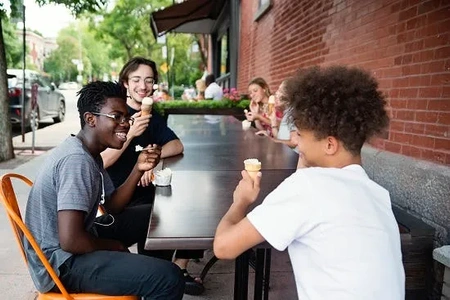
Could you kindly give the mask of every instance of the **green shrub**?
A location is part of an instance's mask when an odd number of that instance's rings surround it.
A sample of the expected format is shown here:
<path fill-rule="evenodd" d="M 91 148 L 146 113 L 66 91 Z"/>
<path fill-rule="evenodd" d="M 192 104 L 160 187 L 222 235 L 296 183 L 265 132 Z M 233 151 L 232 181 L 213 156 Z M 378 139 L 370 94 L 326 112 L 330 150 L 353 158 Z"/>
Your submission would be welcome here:
<path fill-rule="evenodd" d="M 163 110 L 174 108 L 207 108 L 214 109 L 233 108 L 248 109 L 250 100 L 242 100 L 238 101 L 222 100 L 218 101 L 210 100 L 204 100 L 196 102 L 191 101 L 179 100 L 171 100 L 173 101 L 162 102 L 158 102 L 154 104 L 154 109 L 163 116 L 165 114 Z"/>

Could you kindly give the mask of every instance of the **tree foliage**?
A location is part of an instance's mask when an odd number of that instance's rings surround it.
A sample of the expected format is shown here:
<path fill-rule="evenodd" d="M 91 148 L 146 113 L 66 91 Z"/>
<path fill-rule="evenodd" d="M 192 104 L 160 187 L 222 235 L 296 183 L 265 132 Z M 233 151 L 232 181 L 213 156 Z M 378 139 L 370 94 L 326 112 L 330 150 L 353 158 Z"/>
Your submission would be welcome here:
<path fill-rule="evenodd" d="M 6 2 L 2 1 L 0 7 L 0 131 L 4 133 L 0 135 L 0 162 L 14 158 L 9 110 L 8 92 L 6 71 L 7 67 L 7 61 L 5 47 L 5 39 L 3 33 L 3 28 L 7 22 Z M 77 16 L 84 12 L 91 12 L 98 11 L 104 8 L 108 0 L 36 0 L 37 3 L 41 5 L 52 3 L 57 4 L 62 4 L 67 7 Z M 11 16 L 13 17 L 18 16 L 20 4 L 19 6 L 20 0 L 10 0 Z"/>

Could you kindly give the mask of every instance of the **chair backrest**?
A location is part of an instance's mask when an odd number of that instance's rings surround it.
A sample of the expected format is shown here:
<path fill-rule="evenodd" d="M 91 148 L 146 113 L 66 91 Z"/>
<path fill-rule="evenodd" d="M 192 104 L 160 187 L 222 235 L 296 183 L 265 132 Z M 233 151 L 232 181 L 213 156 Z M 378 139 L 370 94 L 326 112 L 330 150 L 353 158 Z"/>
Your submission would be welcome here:
<path fill-rule="evenodd" d="M 0 177 L 0 199 L 6 210 L 13 229 L 17 241 L 21 250 L 21 252 L 26 264 L 27 264 L 27 260 L 24 248 L 24 237 L 26 238 L 34 250 L 49 274 L 65 298 L 69 300 L 73 300 L 61 282 L 56 273 L 31 233 L 23 221 L 18 204 L 17 199 L 11 179 L 13 178 L 21 180 L 29 186 L 32 186 L 32 181 L 26 177 L 22 175 L 14 173 L 9 173 Z"/>

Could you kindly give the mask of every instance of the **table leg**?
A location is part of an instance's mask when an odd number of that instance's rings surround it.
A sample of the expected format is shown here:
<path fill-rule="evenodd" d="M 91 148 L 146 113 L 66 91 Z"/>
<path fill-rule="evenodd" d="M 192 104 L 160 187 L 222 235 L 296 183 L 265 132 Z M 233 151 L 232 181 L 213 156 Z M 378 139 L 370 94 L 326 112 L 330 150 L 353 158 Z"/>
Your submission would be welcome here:
<path fill-rule="evenodd" d="M 241 255 L 236 258 L 235 263 L 235 275 L 234 296 L 234 300 L 247 300 L 248 294 L 248 285 L 249 263 L 249 252 L 251 249 L 241 254 Z"/>
<path fill-rule="evenodd" d="M 254 296 L 254 300 L 262 300 L 263 294 L 264 277 L 265 277 L 264 271 L 265 271 L 264 265 L 265 261 L 265 254 L 266 250 L 264 249 L 256 249 L 256 254 L 255 271 L 255 275 Z"/>
<path fill-rule="evenodd" d="M 265 249 L 265 261 L 264 280 L 264 300 L 268 300 L 269 298 L 269 290 L 271 266 L 271 250 L 273 249 L 267 248 L 269 249 Z"/>

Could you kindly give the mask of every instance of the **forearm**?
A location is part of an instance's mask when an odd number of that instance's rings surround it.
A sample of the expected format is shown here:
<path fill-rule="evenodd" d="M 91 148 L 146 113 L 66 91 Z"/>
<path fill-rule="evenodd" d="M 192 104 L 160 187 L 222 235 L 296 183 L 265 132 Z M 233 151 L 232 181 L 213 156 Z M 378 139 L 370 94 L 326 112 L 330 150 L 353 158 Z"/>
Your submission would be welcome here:
<path fill-rule="evenodd" d="M 296 146 L 297 145 L 290 140 L 285 140 L 274 138 L 273 139 L 274 142 L 283 144 L 289 146 L 291 148 L 295 148 Z"/>
<path fill-rule="evenodd" d="M 119 241 L 108 239 L 102 239 L 98 238 L 87 232 L 83 232 L 76 236 L 72 236 L 69 241 L 65 243 L 61 241 L 61 248 L 65 251 L 76 255 L 88 253 L 100 250 L 121 251 L 121 245 Z"/>
<path fill-rule="evenodd" d="M 167 143 L 162 147 L 161 154 L 161 158 L 164 158 L 174 156 L 180 154 L 184 151 L 184 147 L 182 143 L 178 138 Z"/>
<path fill-rule="evenodd" d="M 105 202 L 105 206 L 108 212 L 115 213 L 122 211 L 125 206 L 130 202 L 136 187 L 140 179 L 145 172 L 138 170 L 137 166 L 135 165 L 132 171 L 125 182 L 115 190 L 109 199 Z"/>
<path fill-rule="evenodd" d="M 121 149 L 116 149 L 108 148 L 101 153 L 101 156 L 104 164 L 104 168 L 107 168 L 114 164 L 119 158 L 131 142 L 132 138 L 127 138 L 127 141 L 126 141 Z"/>
<path fill-rule="evenodd" d="M 215 236 L 220 238 L 220 236 L 225 234 L 233 228 L 233 226 L 240 222 L 241 220 L 245 218 L 248 209 L 248 205 L 240 204 L 236 204 L 238 203 L 234 202 L 219 223 L 217 228 L 216 230 L 216 234 Z"/>

